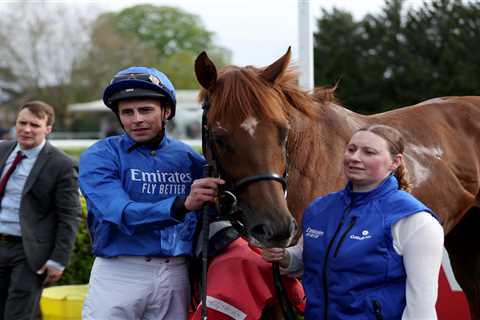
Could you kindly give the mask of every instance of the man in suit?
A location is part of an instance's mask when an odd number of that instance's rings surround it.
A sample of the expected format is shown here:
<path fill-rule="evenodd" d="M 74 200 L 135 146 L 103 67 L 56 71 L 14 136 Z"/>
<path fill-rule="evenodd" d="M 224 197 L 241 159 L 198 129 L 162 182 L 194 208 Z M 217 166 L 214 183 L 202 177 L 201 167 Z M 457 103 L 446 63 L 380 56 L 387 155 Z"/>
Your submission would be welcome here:
<path fill-rule="evenodd" d="M 43 287 L 59 280 L 68 261 L 69 255 L 73 247 L 81 216 L 81 208 L 78 191 L 77 174 L 74 162 L 66 155 L 46 141 L 47 135 L 51 132 L 54 119 L 54 109 L 49 105 L 40 101 L 31 101 L 21 106 L 16 119 L 16 140 L 0 142 L 0 298 L 0 320 L 20 320 L 33 319 Z"/>

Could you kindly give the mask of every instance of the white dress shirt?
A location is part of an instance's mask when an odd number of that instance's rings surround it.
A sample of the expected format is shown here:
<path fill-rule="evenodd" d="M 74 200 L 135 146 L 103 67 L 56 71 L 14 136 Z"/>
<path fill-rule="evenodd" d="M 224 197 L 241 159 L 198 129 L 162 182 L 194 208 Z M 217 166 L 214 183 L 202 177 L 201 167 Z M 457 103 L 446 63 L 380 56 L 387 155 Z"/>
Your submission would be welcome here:
<path fill-rule="evenodd" d="M 17 144 L 13 151 L 8 157 L 1 176 L 3 176 L 11 165 L 15 158 L 18 151 L 21 151 L 27 157 L 20 162 L 10 177 L 5 188 L 5 192 L 0 204 L 0 233 L 13 235 L 17 236 L 21 236 L 21 229 L 19 221 L 19 212 L 22 194 L 26 181 L 36 161 L 41 150 L 47 142 L 44 140 L 41 144 L 33 148 L 25 150 L 22 150 L 19 144 Z"/>

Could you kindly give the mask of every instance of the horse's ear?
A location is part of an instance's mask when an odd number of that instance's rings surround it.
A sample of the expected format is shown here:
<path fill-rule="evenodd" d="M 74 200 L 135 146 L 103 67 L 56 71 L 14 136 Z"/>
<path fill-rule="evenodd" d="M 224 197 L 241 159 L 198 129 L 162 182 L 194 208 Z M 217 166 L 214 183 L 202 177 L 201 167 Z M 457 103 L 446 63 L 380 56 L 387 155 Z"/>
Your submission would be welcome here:
<path fill-rule="evenodd" d="M 291 47 L 289 47 L 287 51 L 283 56 L 263 70 L 260 76 L 267 81 L 271 83 L 274 83 L 278 77 L 280 75 L 284 72 L 288 65 L 290 61 L 291 53 Z"/>
<path fill-rule="evenodd" d="M 208 90 L 212 86 L 216 83 L 217 79 L 217 70 L 213 62 L 209 58 L 205 51 L 202 51 L 195 61 L 195 71 L 196 77 L 198 81 L 203 88 Z"/>

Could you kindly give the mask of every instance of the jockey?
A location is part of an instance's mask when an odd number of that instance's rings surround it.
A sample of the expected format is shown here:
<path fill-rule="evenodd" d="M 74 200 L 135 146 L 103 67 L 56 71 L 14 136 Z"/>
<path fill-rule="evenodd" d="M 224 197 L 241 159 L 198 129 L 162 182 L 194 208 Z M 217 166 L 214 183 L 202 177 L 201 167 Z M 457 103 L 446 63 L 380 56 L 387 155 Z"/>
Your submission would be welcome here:
<path fill-rule="evenodd" d="M 88 291 L 83 308 L 83 319 L 116 319 L 120 320 L 153 319 L 185 319 L 187 315 L 190 289 L 187 272 L 187 258 L 192 254 L 192 241 L 198 218 L 196 211 L 201 208 L 205 201 L 213 201 L 217 191 L 217 184 L 223 183 L 222 179 L 202 178 L 204 158 L 186 144 L 168 136 L 165 129 L 165 122 L 174 117 L 176 105 L 175 89 L 166 75 L 156 69 L 148 67 L 130 67 L 117 73 L 106 88 L 103 97 L 104 102 L 117 116 L 126 134 L 101 139 L 80 156 L 80 187 L 87 201 L 88 213 L 87 221 L 92 240 L 93 253 L 96 257 L 91 274 Z"/>

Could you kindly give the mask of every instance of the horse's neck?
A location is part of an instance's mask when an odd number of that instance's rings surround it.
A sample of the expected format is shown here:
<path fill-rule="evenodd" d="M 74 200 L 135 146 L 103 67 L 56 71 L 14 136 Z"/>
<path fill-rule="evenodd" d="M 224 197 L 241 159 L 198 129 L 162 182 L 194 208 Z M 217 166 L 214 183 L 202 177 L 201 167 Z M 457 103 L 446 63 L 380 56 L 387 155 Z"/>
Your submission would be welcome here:
<path fill-rule="evenodd" d="M 298 221 L 304 209 L 314 198 L 327 193 L 338 190 L 346 183 L 343 173 L 343 156 L 345 147 L 351 136 L 353 131 L 364 124 L 361 116 L 337 105 L 319 106 L 318 118 L 313 119 L 299 113 L 294 115 L 294 120 L 290 122 L 292 127 L 289 145 L 289 153 L 290 165 L 288 202 Z"/>

